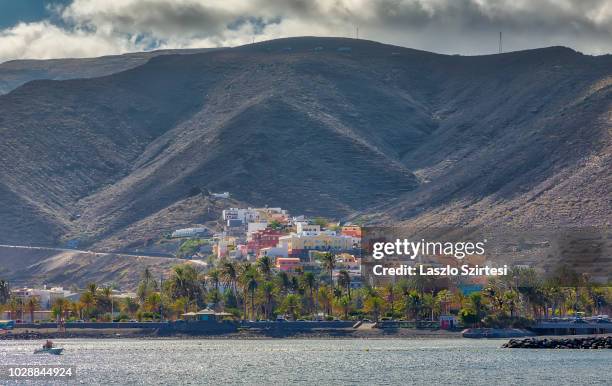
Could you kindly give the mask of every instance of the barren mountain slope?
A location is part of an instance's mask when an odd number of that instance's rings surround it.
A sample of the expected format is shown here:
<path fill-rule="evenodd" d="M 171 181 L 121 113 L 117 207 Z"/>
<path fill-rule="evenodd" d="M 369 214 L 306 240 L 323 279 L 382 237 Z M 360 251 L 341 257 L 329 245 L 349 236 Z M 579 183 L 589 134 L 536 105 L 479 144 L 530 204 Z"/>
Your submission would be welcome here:
<path fill-rule="evenodd" d="M 526 217 L 554 223 L 567 222 L 567 202 L 592 217 L 582 217 L 601 224 L 610 218 L 609 163 L 612 57 L 589 57 L 561 47 L 478 57 L 446 56 L 359 40 L 328 38 L 290 38 L 201 54 L 160 56 L 139 67 L 102 78 L 29 83 L 0 98 L 0 192 L 10 208 L 24 207 L 25 215 L 21 220 L 13 208 L 8 220 L 0 219 L 0 242 L 62 242 L 68 238 L 114 246 L 122 239 L 128 246 L 138 226 L 156 218 L 162 229 L 176 217 L 201 222 L 200 214 L 190 215 L 194 205 L 175 205 L 198 196 L 200 191 L 228 191 L 243 204 L 283 206 L 295 213 L 344 217 L 358 214 L 373 221 L 412 220 L 457 222 L 497 221 L 506 209 Z M 548 205 L 542 201 L 558 192 L 564 196 Z M 583 183 L 596 175 L 598 182 Z"/>
<path fill-rule="evenodd" d="M 41 60 L 16 60 L 0 63 L 0 94 L 4 94 L 32 80 L 47 79 L 57 80 L 98 77 L 112 74 L 136 67 L 143 64 L 151 58 L 159 55 L 178 54 L 186 54 L 204 52 L 212 49 L 177 49 L 173 50 L 161 50 L 146 52 L 140 52 L 91 58 L 76 58 Z"/>

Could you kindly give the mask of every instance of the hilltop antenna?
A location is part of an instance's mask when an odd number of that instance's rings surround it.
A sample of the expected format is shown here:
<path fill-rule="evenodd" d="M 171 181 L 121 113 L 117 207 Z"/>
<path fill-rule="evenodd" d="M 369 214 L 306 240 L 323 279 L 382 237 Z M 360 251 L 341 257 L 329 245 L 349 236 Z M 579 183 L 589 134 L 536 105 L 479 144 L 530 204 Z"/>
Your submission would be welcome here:
<path fill-rule="evenodd" d="M 499 54 L 503 53 L 502 52 L 502 33 L 500 30 L 499 35 Z"/>

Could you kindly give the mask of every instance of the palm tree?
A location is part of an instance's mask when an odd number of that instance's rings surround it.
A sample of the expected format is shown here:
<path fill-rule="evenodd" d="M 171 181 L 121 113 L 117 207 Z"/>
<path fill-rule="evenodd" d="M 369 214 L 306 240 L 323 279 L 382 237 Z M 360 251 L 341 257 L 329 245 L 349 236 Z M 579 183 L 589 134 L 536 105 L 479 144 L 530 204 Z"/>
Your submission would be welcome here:
<path fill-rule="evenodd" d="M 504 305 L 504 309 L 508 310 L 511 318 L 515 317 L 515 313 L 517 309 L 519 302 L 519 297 L 517 292 L 513 290 L 509 290 L 504 292 L 503 297 Z"/>
<path fill-rule="evenodd" d="M 222 298 L 220 293 L 219 290 L 213 288 L 208 294 L 207 297 L 209 302 L 213 304 L 213 309 L 217 310 Z"/>
<path fill-rule="evenodd" d="M 219 292 L 220 276 L 221 276 L 219 270 L 215 269 L 213 269 L 208 272 L 208 276 L 209 280 L 213 285 L 214 289 Z"/>
<path fill-rule="evenodd" d="M 265 255 L 264 255 L 257 260 L 257 267 L 260 272 L 264 277 L 267 280 L 269 280 L 272 270 L 272 261 L 269 256 Z"/>
<path fill-rule="evenodd" d="M 265 317 L 268 321 L 271 316 L 274 299 L 274 295 L 275 287 L 273 283 L 268 280 L 261 285 L 260 290 L 262 294 L 264 301 L 264 306 Z"/>
<path fill-rule="evenodd" d="M 247 282 L 247 287 L 250 294 L 251 300 L 251 315 L 254 320 L 256 318 L 255 313 L 255 301 L 254 303 L 255 292 L 258 286 L 257 277 L 255 273 L 251 273 L 248 277 Z"/>
<path fill-rule="evenodd" d="M 405 308 L 406 316 L 408 317 L 412 316 L 413 320 L 417 321 L 421 312 L 422 308 L 422 299 L 420 295 L 417 290 L 410 291 L 405 299 Z"/>
<path fill-rule="evenodd" d="M 247 307 L 247 297 L 250 296 L 251 302 L 251 315 L 254 319 L 254 294 L 256 289 L 258 285 L 257 278 L 257 272 L 256 268 L 252 264 L 247 262 L 239 266 L 239 271 L 238 282 L 239 282 L 243 292 L 243 300 L 244 314 L 245 320 L 248 316 Z"/>
<path fill-rule="evenodd" d="M 98 297 L 98 303 L 102 309 L 102 312 L 112 312 L 113 305 L 112 304 L 112 288 L 109 286 L 107 286 L 102 288 L 99 292 Z"/>
<path fill-rule="evenodd" d="M 199 274 L 193 265 L 187 263 L 179 265 L 173 267 L 171 276 L 166 285 L 170 298 L 178 298 L 183 297 L 187 298 L 190 303 L 198 304 L 201 299 L 203 291 L 200 280 Z"/>
<path fill-rule="evenodd" d="M 348 295 L 344 295 L 336 301 L 337 305 L 343 310 L 344 320 L 348 320 L 348 313 L 350 309 L 351 304 L 351 300 L 349 296 Z"/>
<path fill-rule="evenodd" d="M 318 295 L 318 300 L 323 304 L 325 312 L 328 316 L 332 314 L 332 310 L 331 303 L 332 305 L 333 296 L 330 290 L 324 285 L 320 287 L 319 286 Z"/>
<path fill-rule="evenodd" d="M 122 311 L 129 315 L 131 317 L 133 317 L 138 310 L 139 306 L 138 302 L 133 298 L 127 297 L 125 298 L 124 298 L 120 306 Z"/>
<path fill-rule="evenodd" d="M 40 304 L 40 302 L 38 298 L 34 296 L 30 296 L 32 297 L 29 297 L 25 305 L 28 312 L 29 312 L 30 316 L 30 322 L 34 324 L 34 315 L 35 311 L 39 308 Z"/>
<path fill-rule="evenodd" d="M 144 304 L 146 299 L 149 294 L 157 289 L 157 282 L 153 279 L 153 275 L 148 267 L 142 272 L 142 277 L 137 289 L 137 296 L 139 300 L 140 304 Z"/>
<path fill-rule="evenodd" d="M 80 298 L 80 301 L 83 305 L 87 315 L 88 319 L 90 319 L 93 310 L 91 309 L 95 306 L 96 302 L 96 299 L 94 295 L 89 291 L 87 291 L 82 294 Z"/>
<path fill-rule="evenodd" d="M 79 319 L 83 319 L 82 312 L 83 308 L 83 304 L 79 301 L 75 301 L 77 302 L 71 302 L 71 309 L 70 311 L 75 315 L 79 317 Z"/>
<path fill-rule="evenodd" d="M 339 272 L 338 277 L 338 286 L 339 286 L 345 290 L 347 295 L 350 301 L 351 297 L 351 292 L 350 288 L 351 282 L 350 274 L 345 270 L 344 269 Z"/>
<path fill-rule="evenodd" d="M 23 302 L 22 298 L 17 298 L 19 297 L 12 296 L 9 300 L 8 304 L 11 315 L 11 318 L 15 318 L 16 315 L 16 319 L 23 319 Z"/>
<path fill-rule="evenodd" d="M 395 304 L 394 306 L 395 300 L 395 287 L 393 283 L 389 283 L 384 287 L 384 291 L 385 299 L 389 305 L 389 309 L 392 315 L 395 311 Z"/>
<path fill-rule="evenodd" d="M 283 295 L 285 295 L 288 293 L 289 289 L 291 286 L 291 282 L 289 277 L 286 272 L 282 271 L 280 271 L 277 276 L 276 279 L 279 287 Z"/>
<path fill-rule="evenodd" d="M 372 315 L 375 322 L 378 322 L 382 307 L 383 303 L 382 299 L 379 296 L 375 295 L 374 296 L 370 295 L 366 299 L 364 306 L 364 310 Z"/>
<path fill-rule="evenodd" d="M 333 287 L 333 271 L 336 265 L 336 261 L 335 257 L 332 253 L 328 252 L 327 252 L 323 254 L 322 259 L 323 266 L 329 273 L 330 284 L 330 288 Z"/>
<path fill-rule="evenodd" d="M 291 315 L 293 320 L 297 320 L 297 314 L 299 313 L 300 301 L 299 296 L 295 294 L 288 294 L 285 298 L 283 304 L 283 308 L 285 312 L 286 313 L 290 313 Z"/>
<path fill-rule="evenodd" d="M 87 292 L 88 292 L 94 297 L 98 296 L 97 295 L 98 287 L 96 283 L 95 283 L 92 282 L 87 285 Z"/>
<path fill-rule="evenodd" d="M 154 292 L 149 295 L 145 301 L 145 308 L 150 312 L 154 313 L 158 313 L 162 302 L 161 296 L 158 292 Z"/>
<path fill-rule="evenodd" d="M 60 324 L 63 323 L 64 319 L 65 319 L 66 313 L 69 309 L 70 305 L 70 303 L 67 299 L 63 298 L 58 298 L 53 302 L 52 311 L 53 315 L 55 316 L 57 320 Z"/>
<path fill-rule="evenodd" d="M 220 269 L 221 277 L 225 285 L 230 287 L 232 291 L 234 296 L 236 296 L 236 286 L 238 274 L 237 272 L 236 265 L 232 262 L 227 261 L 223 261 Z"/>
<path fill-rule="evenodd" d="M 309 309 L 312 314 L 314 307 L 315 300 L 314 297 L 314 289 L 316 284 L 316 280 L 315 275 L 311 272 L 306 272 L 303 276 L 303 280 L 305 284 L 309 291 Z"/>
<path fill-rule="evenodd" d="M 477 324 L 480 324 L 482 318 L 483 318 L 485 311 L 482 295 L 478 292 L 473 292 L 475 293 L 470 294 L 469 298 L 472 308 L 476 315 L 477 320 Z"/>

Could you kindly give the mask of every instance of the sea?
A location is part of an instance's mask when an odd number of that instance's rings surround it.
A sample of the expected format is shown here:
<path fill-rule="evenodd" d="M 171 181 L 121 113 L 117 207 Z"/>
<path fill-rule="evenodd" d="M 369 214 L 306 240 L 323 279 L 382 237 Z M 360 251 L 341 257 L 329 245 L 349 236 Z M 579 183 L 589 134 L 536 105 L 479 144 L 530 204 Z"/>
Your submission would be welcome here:
<path fill-rule="evenodd" d="M 612 350 L 502 349 L 503 340 L 436 339 L 265 339 L 243 340 L 221 339 L 73 339 L 56 341 L 56 346 L 66 348 L 61 356 L 32 353 L 44 342 L 34 341 L 0 341 L 0 365 L 33 366 L 34 365 L 74 366 L 73 378 L 58 380 L 48 379 L 33 381 L 0 379 L 0 384 L 72 384 L 101 385 L 162 384 L 169 385 L 192 384 L 218 385 L 229 384 L 252 385 L 401 385 L 413 384 L 426 385 L 452 384 L 473 385 L 554 385 L 599 384 L 612 385 Z"/>

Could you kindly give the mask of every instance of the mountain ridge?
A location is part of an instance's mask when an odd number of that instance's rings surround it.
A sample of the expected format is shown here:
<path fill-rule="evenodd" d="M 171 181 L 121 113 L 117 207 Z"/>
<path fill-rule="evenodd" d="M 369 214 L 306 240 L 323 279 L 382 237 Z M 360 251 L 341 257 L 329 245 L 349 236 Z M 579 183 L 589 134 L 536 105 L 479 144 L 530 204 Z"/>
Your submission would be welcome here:
<path fill-rule="evenodd" d="M 207 191 L 229 191 L 244 205 L 280 205 L 296 213 L 381 222 L 412 221 L 422 224 L 457 219 L 457 223 L 504 221 L 522 223 L 529 215 L 519 213 L 521 208 L 530 208 L 529 197 L 539 194 L 540 212 L 554 210 L 557 199 L 545 204 L 541 185 L 551 185 L 575 202 L 576 212 L 597 210 L 583 218 L 605 225 L 612 206 L 602 193 L 610 196 L 609 171 L 612 56 L 588 56 L 560 47 L 472 57 L 443 55 L 361 40 L 305 37 L 284 39 L 195 54 L 157 56 L 136 67 L 98 78 L 57 81 L 40 80 L 27 83 L 0 98 L 1 198 L 8 204 L 0 226 L 0 240 L 4 243 L 39 240 L 60 245 L 70 238 L 105 248 L 120 246 L 119 237 L 132 246 L 144 241 L 141 235 L 130 240 L 128 232 L 134 224 L 149 224 L 149 219 L 175 226 L 164 210 Z M 568 181 L 585 179 L 580 173 L 599 176 L 600 185 L 564 188 L 554 180 L 565 173 Z M 571 224 L 581 220 L 550 215 L 539 220 Z M 188 204 L 182 209 L 197 212 L 184 218 L 197 219 L 203 209 Z M 498 211 L 514 205 L 510 219 L 498 216 Z M 581 165 L 598 159 L 588 170 Z M 157 233 L 170 228 L 155 226 Z M 24 208 L 25 216 L 13 208 Z"/>

